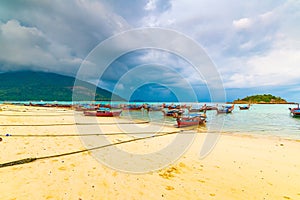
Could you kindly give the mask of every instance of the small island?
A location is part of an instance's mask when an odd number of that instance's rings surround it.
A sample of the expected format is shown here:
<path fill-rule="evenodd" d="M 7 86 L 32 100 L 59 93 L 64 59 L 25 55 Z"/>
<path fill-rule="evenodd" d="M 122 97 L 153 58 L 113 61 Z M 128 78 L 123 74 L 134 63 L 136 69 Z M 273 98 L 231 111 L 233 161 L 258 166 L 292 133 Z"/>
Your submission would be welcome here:
<path fill-rule="evenodd" d="M 248 96 L 242 99 L 237 98 L 239 99 L 233 101 L 232 103 L 237 104 L 290 104 L 286 100 L 280 97 L 277 97 L 270 94 L 264 94 L 262 95 L 256 95 Z"/>

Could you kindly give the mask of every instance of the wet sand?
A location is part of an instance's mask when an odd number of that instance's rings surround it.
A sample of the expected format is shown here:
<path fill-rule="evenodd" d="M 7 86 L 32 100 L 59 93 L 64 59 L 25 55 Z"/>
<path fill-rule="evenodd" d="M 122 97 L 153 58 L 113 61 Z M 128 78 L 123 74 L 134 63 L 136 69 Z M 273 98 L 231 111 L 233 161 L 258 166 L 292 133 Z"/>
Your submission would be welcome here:
<path fill-rule="evenodd" d="M 115 170 L 97 161 L 90 152 L 80 153 L 66 156 L 37 160 L 30 163 L 0 168 L 0 199 L 74 199 L 78 200 L 101 199 L 247 199 L 300 199 L 300 141 L 268 136 L 255 136 L 231 134 L 222 134 L 213 151 L 203 159 L 199 159 L 199 152 L 205 138 L 206 133 L 198 133 L 192 145 L 182 157 L 165 168 L 154 172 L 136 174 L 123 172 L 119 170 Z M 75 123 L 73 111 L 64 109 L 29 107 L 1 105 L 0 120 L 0 132 L 2 140 L 0 144 L 0 164 L 29 157 L 41 157 L 86 149 L 79 137 L 16 137 L 13 135 L 42 135 L 79 134 L 76 125 L 46 126 L 23 126 L 27 124 L 70 124 Z M 171 135 L 154 139 L 128 143 L 120 145 L 119 148 L 134 153 L 146 153 L 153 152 L 163 147 L 175 137 Z M 103 127 L 104 132 L 116 132 L 120 131 L 118 127 L 113 125 Z M 127 140 L 121 136 L 111 136 L 110 141 L 115 142 Z M 98 118 L 99 122 L 104 123 L 114 122 L 113 118 Z M 168 126 L 165 131 L 178 130 Z M 24 125 L 22 126 L 6 126 L 8 125 Z M 6 137 L 5 134 L 12 134 Z"/>

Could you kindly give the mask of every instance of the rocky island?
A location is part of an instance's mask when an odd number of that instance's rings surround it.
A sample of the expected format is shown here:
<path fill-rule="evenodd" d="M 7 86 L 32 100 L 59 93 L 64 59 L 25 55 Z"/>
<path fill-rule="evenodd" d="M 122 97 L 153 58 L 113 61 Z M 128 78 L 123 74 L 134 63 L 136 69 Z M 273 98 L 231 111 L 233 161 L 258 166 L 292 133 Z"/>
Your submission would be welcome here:
<path fill-rule="evenodd" d="M 264 94 L 262 95 L 256 95 L 248 96 L 242 99 L 237 98 L 239 99 L 233 101 L 232 103 L 237 104 L 286 104 L 290 103 L 288 102 L 284 99 L 283 98 L 274 96 L 270 94 Z"/>

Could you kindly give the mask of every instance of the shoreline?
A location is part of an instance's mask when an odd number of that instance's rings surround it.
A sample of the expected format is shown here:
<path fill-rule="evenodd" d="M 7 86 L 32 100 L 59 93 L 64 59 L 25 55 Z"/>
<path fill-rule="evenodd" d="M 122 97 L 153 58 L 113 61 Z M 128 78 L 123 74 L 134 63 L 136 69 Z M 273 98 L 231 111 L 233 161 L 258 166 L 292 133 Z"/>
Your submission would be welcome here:
<path fill-rule="evenodd" d="M 98 162 L 90 152 L 86 152 L 78 154 L 40 160 L 25 164 L 8 167 L 0 168 L 0 199 L 140 199 L 264 199 L 300 199 L 300 192 L 298 187 L 300 184 L 300 159 L 298 155 L 300 151 L 300 140 L 285 139 L 277 137 L 260 135 L 256 136 L 231 133 L 222 133 L 219 138 L 213 150 L 203 160 L 198 157 L 207 133 L 197 133 L 194 140 L 183 155 L 165 168 L 146 173 L 127 173 L 110 168 L 103 163 Z M 52 155 L 85 149 L 80 137 L 9 137 L 0 136 L 4 139 L 0 143 L 0 163 L 31 157 L 39 157 Z M 10 111 L 0 111 L 0 116 L 1 124 L 34 124 L 57 123 L 70 123 L 75 122 L 70 110 L 51 108 L 40 110 L 35 107 L 26 109 L 18 106 L 9 106 Z M 34 134 L 38 135 L 49 134 L 74 134 L 78 133 L 76 126 L 57 126 L 37 127 L 0 126 L 1 136 L 7 133 L 14 134 Z M 173 136 L 164 136 L 160 138 L 119 145 L 118 148 L 134 153 L 148 153 L 164 147 L 172 140 Z M 112 125 L 103 127 L 103 132 L 119 132 L 119 127 Z M 123 141 L 129 137 L 110 136 L 109 139 L 113 142 Z M 98 121 L 103 123 L 112 122 L 114 118 L 97 118 Z M 6 114 L 22 115 L 31 114 L 25 117 L 1 115 Z M 129 129 L 135 131 L 137 127 L 128 125 Z M 179 130 L 173 127 L 167 127 L 166 130 Z M 61 117 L 52 116 L 60 113 Z"/>

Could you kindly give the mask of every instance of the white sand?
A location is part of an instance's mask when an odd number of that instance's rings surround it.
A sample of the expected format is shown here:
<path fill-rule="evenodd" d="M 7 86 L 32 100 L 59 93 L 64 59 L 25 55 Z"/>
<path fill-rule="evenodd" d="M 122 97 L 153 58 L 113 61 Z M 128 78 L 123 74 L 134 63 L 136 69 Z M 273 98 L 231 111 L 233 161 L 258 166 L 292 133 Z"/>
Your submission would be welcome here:
<path fill-rule="evenodd" d="M 197 137 L 190 149 L 176 162 L 161 170 L 144 174 L 125 173 L 110 168 L 100 163 L 88 152 L 55 158 L 39 160 L 26 164 L 8 167 L 0 168 L 0 199 L 80 199 L 84 200 L 91 199 L 221 199 L 300 199 L 300 141 L 261 136 L 246 136 L 230 134 L 222 135 L 213 151 L 205 159 L 199 160 L 199 151 L 206 135 L 201 132 Z M 31 157 L 37 157 L 57 154 L 85 149 L 79 137 L 9 137 L 1 136 L 3 140 L 0 144 L 0 163 Z M 0 124 L 29 124 L 74 123 L 73 111 L 63 109 L 11 106 L 2 105 L 0 113 Z M 9 134 L 78 134 L 77 126 L 0 126 L 0 135 Z M 133 153 L 140 152 L 149 153 L 161 148 L 175 136 L 165 136 L 160 138 L 120 145 L 119 148 Z M 120 130 L 116 127 L 106 126 L 103 132 L 115 132 Z M 110 136 L 111 141 L 116 142 L 131 138 L 124 137 Z M 112 118 L 99 118 L 100 122 L 112 122 Z M 39 117 L 29 116 L 6 116 L 9 115 L 44 115 Z M 174 130 L 167 127 L 165 131 Z"/>

